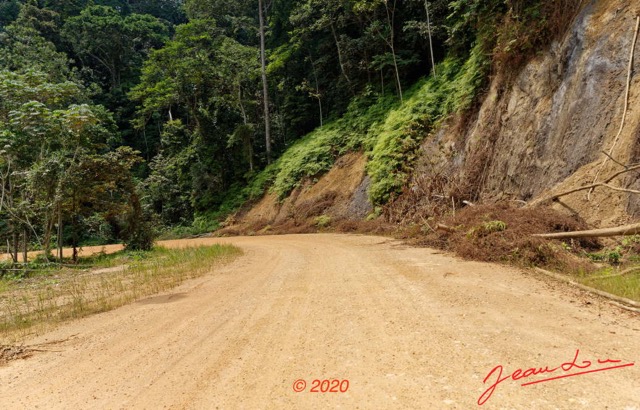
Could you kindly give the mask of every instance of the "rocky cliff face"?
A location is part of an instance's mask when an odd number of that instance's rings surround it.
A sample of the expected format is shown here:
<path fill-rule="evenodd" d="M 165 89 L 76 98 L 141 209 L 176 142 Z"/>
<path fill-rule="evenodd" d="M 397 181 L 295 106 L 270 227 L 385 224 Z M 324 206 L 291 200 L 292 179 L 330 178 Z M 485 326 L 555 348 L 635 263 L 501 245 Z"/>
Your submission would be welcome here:
<path fill-rule="evenodd" d="M 582 9 L 568 33 L 562 39 L 525 66 L 512 81 L 500 75 L 494 78 L 475 118 L 456 118 L 423 144 L 421 155 L 410 190 L 433 193 L 433 179 L 443 180 L 441 197 L 453 196 L 460 200 L 487 200 L 504 199 L 528 202 L 555 193 L 592 183 L 598 174 L 598 182 L 623 168 L 605 156 L 602 151 L 609 152 L 619 131 L 625 104 L 629 61 L 640 5 L 628 0 L 591 0 Z M 627 221 L 640 214 L 640 196 L 599 187 L 587 199 L 585 191 L 563 197 L 557 206 L 579 214 L 593 225 L 608 225 Z M 640 44 L 636 44 L 625 125 L 612 152 L 612 157 L 622 165 L 640 162 Z M 631 172 L 612 181 L 612 185 L 639 190 L 638 172 Z"/>

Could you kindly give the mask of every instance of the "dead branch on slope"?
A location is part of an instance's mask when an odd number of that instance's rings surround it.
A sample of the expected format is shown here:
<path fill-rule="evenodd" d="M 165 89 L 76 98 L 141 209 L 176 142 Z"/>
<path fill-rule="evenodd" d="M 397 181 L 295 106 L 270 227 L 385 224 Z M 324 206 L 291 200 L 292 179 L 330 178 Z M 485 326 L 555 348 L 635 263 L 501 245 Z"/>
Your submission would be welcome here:
<path fill-rule="evenodd" d="M 616 227 L 590 230 L 576 231 L 541 234 L 534 234 L 531 236 L 537 237 L 553 239 L 583 238 L 602 237 L 622 236 L 627 235 L 634 235 L 640 233 L 640 223 L 633 224 Z"/>
<path fill-rule="evenodd" d="M 613 190 L 631 193 L 640 194 L 640 191 L 615 186 L 608 184 L 617 177 L 625 173 L 640 169 L 640 164 L 626 165 L 624 170 L 617 172 L 606 179 L 602 182 L 587 185 L 559 193 L 548 196 L 539 200 L 534 201 L 529 205 L 537 205 L 548 201 L 552 201 L 567 195 L 589 189 L 592 190 L 598 187 L 605 187 Z"/>

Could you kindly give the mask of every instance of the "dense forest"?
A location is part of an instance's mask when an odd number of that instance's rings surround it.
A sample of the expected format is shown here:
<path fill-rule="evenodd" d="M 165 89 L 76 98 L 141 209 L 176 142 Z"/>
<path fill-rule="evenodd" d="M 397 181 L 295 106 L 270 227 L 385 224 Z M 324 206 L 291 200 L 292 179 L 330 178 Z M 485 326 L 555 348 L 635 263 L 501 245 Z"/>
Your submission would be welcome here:
<path fill-rule="evenodd" d="M 56 247 L 122 241 L 131 248 L 148 248 L 159 231 L 195 233 L 213 230 L 222 218 L 248 200 L 260 196 L 268 186 L 284 197 L 300 178 L 327 171 L 336 157 L 349 150 L 365 150 L 371 158 L 367 170 L 372 179 L 370 199 L 377 206 L 390 200 L 403 186 L 416 146 L 445 116 L 472 108 L 488 77 L 512 71 L 560 32 L 577 6 L 578 1 L 470 0 L 227 0 L 0 0 L 0 214 L 0 236 L 17 261 L 19 250 L 38 247 L 48 251 Z M 392 109 L 398 113 L 394 122 L 379 120 Z"/>

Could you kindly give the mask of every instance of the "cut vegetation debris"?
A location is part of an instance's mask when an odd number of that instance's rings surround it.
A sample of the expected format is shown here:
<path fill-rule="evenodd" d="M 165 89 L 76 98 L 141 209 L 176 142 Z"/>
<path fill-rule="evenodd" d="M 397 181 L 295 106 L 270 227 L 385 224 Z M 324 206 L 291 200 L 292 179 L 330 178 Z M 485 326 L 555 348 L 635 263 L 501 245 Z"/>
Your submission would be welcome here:
<path fill-rule="evenodd" d="M 62 268 L 55 271 L 34 271 L 26 277 L 14 276 L 2 278 L 0 289 L 0 329 L 2 340 L 14 344 L 29 334 L 38 333 L 47 330 L 49 326 L 63 321 L 113 309 L 135 300 L 173 288 L 185 280 L 208 273 L 218 264 L 228 261 L 242 253 L 239 249 L 229 244 L 171 249 L 157 247 L 151 252 L 130 252 L 124 251 L 109 255 L 101 254 L 86 258 L 81 262 L 92 264 L 95 269 Z"/>
<path fill-rule="evenodd" d="M 604 292 L 634 301 L 640 301 L 640 246 L 640 236 L 630 236 L 605 246 L 595 238 L 571 238 L 562 240 L 542 238 L 535 234 L 543 232 L 564 232 L 582 230 L 588 228 L 583 221 L 570 217 L 548 208 L 517 207 L 506 202 L 501 204 L 469 206 L 439 220 L 428 219 L 404 235 L 415 243 L 447 250 L 469 259 L 514 264 L 524 267 L 541 267 L 564 273 L 555 275 L 567 282 L 590 288 L 592 292 L 600 294 Z"/>
<path fill-rule="evenodd" d="M 508 262 L 526 266 L 547 266 L 561 268 L 575 265 L 578 253 L 601 249 L 601 245 L 597 241 L 589 239 L 574 240 L 567 243 L 546 240 L 531 235 L 538 233 L 577 230 L 587 228 L 584 222 L 547 208 L 519 208 L 506 203 L 491 205 L 480 205 L 466 207 L 439 221 L 426 221 L 422 229 L 426 233 L 417 240 L 422 244 L 452 251 L 465 258 L 491 262 Z M 450 229 L 435 229 L 438 222 Z"/>

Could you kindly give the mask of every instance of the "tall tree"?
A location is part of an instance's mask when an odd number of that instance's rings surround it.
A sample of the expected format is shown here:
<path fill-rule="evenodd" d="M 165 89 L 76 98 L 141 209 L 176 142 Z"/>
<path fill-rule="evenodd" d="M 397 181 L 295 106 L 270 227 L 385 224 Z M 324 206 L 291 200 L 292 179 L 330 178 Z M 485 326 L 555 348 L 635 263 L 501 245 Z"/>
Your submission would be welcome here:
<path fill-rule="evenodd" d="M 160 157 L 151 162 L 152 172 L 147 181 L 155 195 L 151 198 L 154 208 L 170 223 L 176 223 L 179 218 L 174 210 L 180 209 L 192 212 L 203 212 L 220 203 L 224 191 L 253 167 L 251 132 L 259 121 L 254 96 L 259 93 L 258 49 L 243 44 L 225 35 L 225 29 L 216 27 L 215 20 L 196 20 L 176 28 L 176 36 L 161 49 L 153 52 L 143 69 L 142 81 L 130 94 L 139 104 L 137 127 L 142 130 L 150 123 L 161 128 Z M 172 178 L 189 194 L 173 192 L 171 186 L 159 183 Z M 236 147 L 248 152 L 240 152 Z"/>
<path fill-rule="evenodd" d="M 265 26 L 263 12 L 263 4 L 262 0 L 258 0 L 259 27 L 260 37 L 260 49 L 261 71 L 263 90 L 264 117 L 265 135 L 265 140 L 267 163 L 271 163 L 271 139 L 270 122 L 269 105 L 268 86 L 266 70 L 266 64 L 265 33 Z"/>
<path fill-rule="evenodd" d="M 159 47 L 166 41 L 168 32 L 166 26 L 150 15 L 132 14 L 124 17 L 114 8 L 103 6 L 92 6 L 83 10 L 79 16 L 70 18 L 65 23 L 63 30 L 63 36 L 72 46 L 75 53 L 80 59 L 83 66 L 93 69 L 102 74 L 104 80 L 103 84 L 112 91 L 120 87 L 123 81 L 129 82 L 134 81 L 138 74 L 143 61 L 151 50 Z"/>
<path fill-rule="evenodd" d="M 393 70 L 396 87 L 400 100 L 403 100 L 402 86 L 400 76 L 399 59 L 396 47 L 396 24 L 397 0 L 360 0 L 354 5 L 354 9 L 359 13 L 371 14 L 373 17 L 368 28 L 369 31 L 383 40 L 389 50 L 389 55 L 380 55 L 377 62 L 382 63 L 386 60 L 390 60 Z M 384 19 L 376 18 L 375 11 L 382 6 Z"/>
<path fill-rule="evenodd" d="M 77 247 L 83 218 L 94 215 L 104 215 L 114 208 L 129 210 L 131 185 L 123 185 L 117 181 L 130 175 L 128 165 L 131 161 L 120 161 L 122 166 L 117 173 L 110 173 L 107 166 L 94 166 L 89 174 L 82 171 L 92 163 L 118 162 L 111 151 L 118 145 L 119 139 L 111 114 L 101 106 L 92 104 L 87 91 L 68 67 L 68 58 L 62 53 L 56 51 L 54 45 L 39 34 L 30 18 L 25 18 L 29 9 L 24 6 L 18 19 L 8 27 L 0 42 L 0 135 L 0 191 L 0 211 L 15 234 L 21 228 L 23 243 L 30 237 L 41 244 L 47 255 L 57 222 L 58 228 L 58 240 L 61 247 L 64 221 L 73 226 L 72 245 Z"/>

